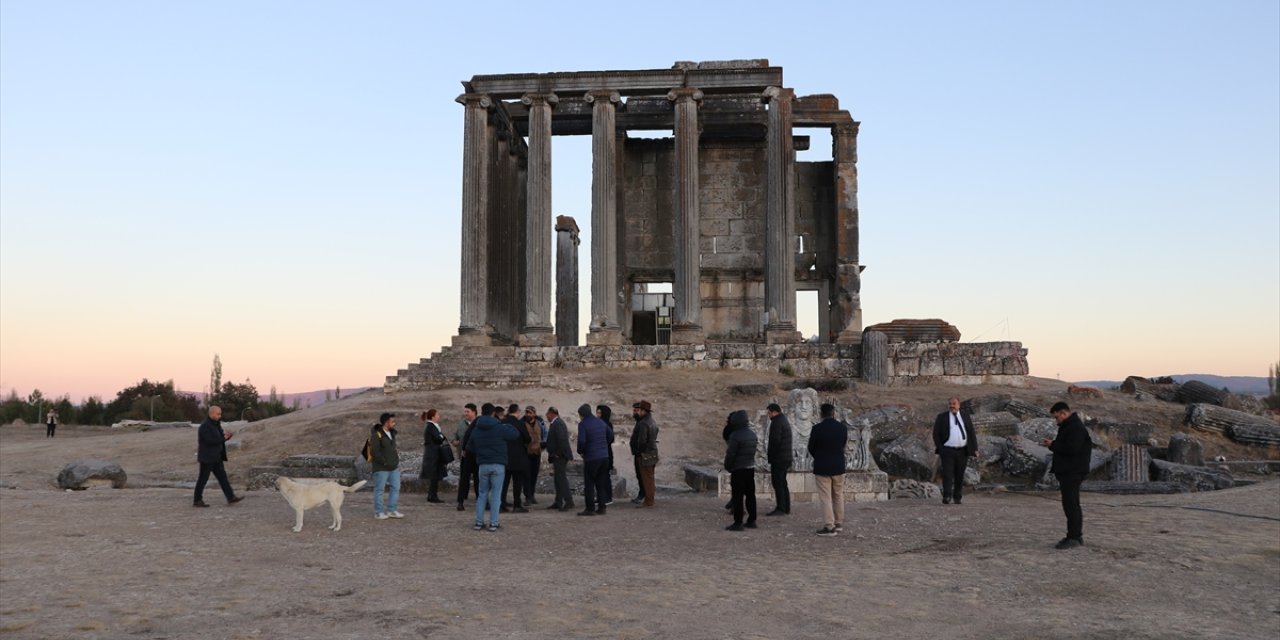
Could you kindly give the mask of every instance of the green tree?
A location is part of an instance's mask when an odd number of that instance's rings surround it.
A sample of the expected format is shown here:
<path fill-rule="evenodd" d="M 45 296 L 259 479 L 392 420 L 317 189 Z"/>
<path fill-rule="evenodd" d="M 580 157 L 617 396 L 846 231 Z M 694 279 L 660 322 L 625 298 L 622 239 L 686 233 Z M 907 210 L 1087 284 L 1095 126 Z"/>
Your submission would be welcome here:
<path fill-rule="evenodd" d="M 257 390 L 248 378 L 244 384 L 238 384 L 231 382 L 223 383 L 219 393 L 215 395 L 211 404 L 217 405 L 223 409 L 224 420 L 232 421 L 241 419 L 252 420 L 259 418 L 257 410 L 260 400 Z"/>
<path fill-rule="evenodd" d="M 10 392 L 0 404 L 0 424 L 9 424 L 21 418 L 25 421 L 25 414 L 27 407 L 26 402 L 18 396 L 16 390 L 11 388 Z"/>
<path fill-rule="evenodd" d="M 44 423 L 44 410 L 45 400 L 42 392 L 38 389 L 34 389 L 28 397 L 27 402 L 31 407 L 27 415 L 26 421 L 30 423 Z"/>
<path fill-rule="evenodd" d="M 1268 385 L 1270 393 L 1264 400 L 1267 406 L 1274 410 L 1280 410 L 1280 362 L 1276 362 L 1271 367 L 1268 373 Z"/>
<path fill-rule="evenodd" d="M 214 404 L 210 399 L 217 397 L 221 391 L 222 381 L 222 366 L 219 355 L 215 353 L 211 370 L 210 384 L 206 400 L 210 405 Z"/>
<path fill-rule="evenodd" d="M 148 420 L 152 419 L 163 422 L 178 421 L 198 421 L 202 415 L 199 402 L 192 394 L 177 394 L 172 380 L 162 383 L 152 382 L 144 378 L 140 383 L 119 391 L 116 398 L 104 408 L 103 424 L 110 424 L 123 419 Z"/>
<path fill-rule="evenodd" d="M 101 425 L 106 424 L 105 419 L 105 406 L 100 398 L 96 396 L 91 396 L 82 403 L 78 411 L 79 424 L 92 425 Z"/>

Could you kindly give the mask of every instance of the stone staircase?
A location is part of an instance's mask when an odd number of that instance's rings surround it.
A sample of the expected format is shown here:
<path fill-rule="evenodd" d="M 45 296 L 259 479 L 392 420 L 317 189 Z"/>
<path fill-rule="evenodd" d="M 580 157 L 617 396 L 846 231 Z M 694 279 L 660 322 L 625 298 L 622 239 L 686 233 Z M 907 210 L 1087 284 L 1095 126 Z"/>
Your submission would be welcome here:
<path fill-rule="evenodd" d="M 544 361 L 530 361 L 518 354 L 515 346 L 471 347 L 460 348 L 447 346 L 431 356 L 398 371 L 396 375 L 387 377 L 384 391 L 389 392 L 413 389 L 433 389 L 445 387 L 466 387 L 491 388 L 548 386 L 554 383 L 555 377 L 550 371 L 552 363 Z"/>

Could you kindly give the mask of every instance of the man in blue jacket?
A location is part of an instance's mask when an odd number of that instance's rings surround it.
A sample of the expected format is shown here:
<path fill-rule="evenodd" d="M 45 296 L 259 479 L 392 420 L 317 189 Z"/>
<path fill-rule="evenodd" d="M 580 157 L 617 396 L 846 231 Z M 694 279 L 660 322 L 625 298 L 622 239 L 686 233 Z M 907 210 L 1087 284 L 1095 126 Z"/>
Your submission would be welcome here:
<path fill-rule="evenodd" d="M 488 532 L 497 532 L 500 527 L 500 496 L 508 455 L 507 443 L 514 440 L 519 440 L 520 436 L 514 427 L 499 422 L 494 416 L 495 406 L 490 403 L 485 403 L 482 408 L 482 415 L 475 421 L 467 446 L 468 455 L 473 456 L 478 466 L 479 485 L 479 496 L 477 500 L 474 529 L 478 531 L 485 529 L 484 512 L 487 506 L 489 512 Z"/>
<path fill-rule="evenodd" d="M 578 439 L 577 450 L 583 460 L 585 509 L 577 515 L 584 516 L 605 515 L 608 496 L 606 489 L 609 478 L 608 460 L 609 460 L 608 428 L 602 420 L 593 414 L 590 404 L 583 404 L 578 409 L 580 420 L 578 428 Z"/>

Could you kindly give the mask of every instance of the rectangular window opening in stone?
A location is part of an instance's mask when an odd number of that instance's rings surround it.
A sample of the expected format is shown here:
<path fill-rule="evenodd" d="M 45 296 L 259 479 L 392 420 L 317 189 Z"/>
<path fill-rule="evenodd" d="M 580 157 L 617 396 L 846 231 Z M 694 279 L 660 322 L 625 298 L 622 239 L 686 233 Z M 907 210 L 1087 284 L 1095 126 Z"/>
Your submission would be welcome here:
<path fill-rule="evenodd" d="M 671 334 L 672 311 L 674 307 L 674 299 L 671 282 L 656 282 L 654 283 L 636 283 L 632 295 L 631 318 L 630 332 L 632 344 L 641 345 L 670 344 Z"/>

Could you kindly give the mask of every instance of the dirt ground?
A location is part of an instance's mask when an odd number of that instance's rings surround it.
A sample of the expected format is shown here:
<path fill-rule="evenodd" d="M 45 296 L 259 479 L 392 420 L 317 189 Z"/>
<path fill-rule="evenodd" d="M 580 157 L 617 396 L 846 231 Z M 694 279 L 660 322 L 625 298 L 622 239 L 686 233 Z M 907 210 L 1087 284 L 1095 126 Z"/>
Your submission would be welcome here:
<path fill-rule="evenodd" d="M 818 538 L 818 506 L 798 503 L 789 517 L 760 517 L 760 529 L 732 534 L 720 498 L 703 494 L 660 495 L 658 508 L 640 511 L 620 500 L 605 517 L 587 518 L 536 508 L 530 514 L 504 514 L 499 533 L 471 531 L 472 516 L 407 493 L 401 502 L 404 520 L 374 521 L 368 489 L 348 496 L 343 531 L 330 533 L 327 508 L 311 510 L 302 533 L 292 533 L 293 512 L 275 491 L 248 491 L 245 502 L 226 507 L 214 485 L 208 509 L 192 509 L 190 489 L 173 485 L 195 480 L 194 429 L 145 431 L 61 426 L 57 439 L 43 439 L 43 426 L 0 427 L 0 617 L 0 636 L 7 638 L 868 638 L 1261 638 L 1280 634 L 1280 480 L 1216 492 L 1160 496 L 1084 495 L 1086 548 L 1054 551 L 1066 525 L 1055 493 L 982 491 L 968 496 L 961 507 L 915 500 L 850 504 L 841 536 Z M 556 404 L 568 415 L 581 403 L 607 401 L 620 409 L 643 396 L 653 401 L 666 452 L 658 484 L 677 488 L 683 462 L 716 460 L 723 417 L 731 408 L 760 406 L 767 398 L 733 396 L 724 385 L 760 380 L 716 375 L 717 383 L 668 373 L 649 381 L 601 375 L 555 390 L 488 391 L 460 390 L 390 396 L 371 392 L 245 428 L 228 467 L 238 488 L 248 468 L 296 453 L 354 453 L 368 424 L 381 410 L 408 411 L 439 405 L 451 421 L 462 401 L 514 399 L 522 404 Z M 971 397 L 994 389 L 921 387 L 838 393 L 844 404 L 867 408 L 888 402 L 911 405 L 924 417 L 942 409 L 949 394 Z M 116 460 L 130 473 L 129 489 L 58 492 L 52 480 L 65 463 L 88 457 Z M 1182 409 L 1108 394 L 1100 400 L 1072 402 L 1080 411 L 1157 423 L 1164 434 L 1178 427 Z M 1063 396 L 1057 382 L 1038 381 L 1036 389 L 1004 390 L 1043 404 Z M 1230 443 L 1206 436 L 1206 454 L 1248 455 Z"/>

